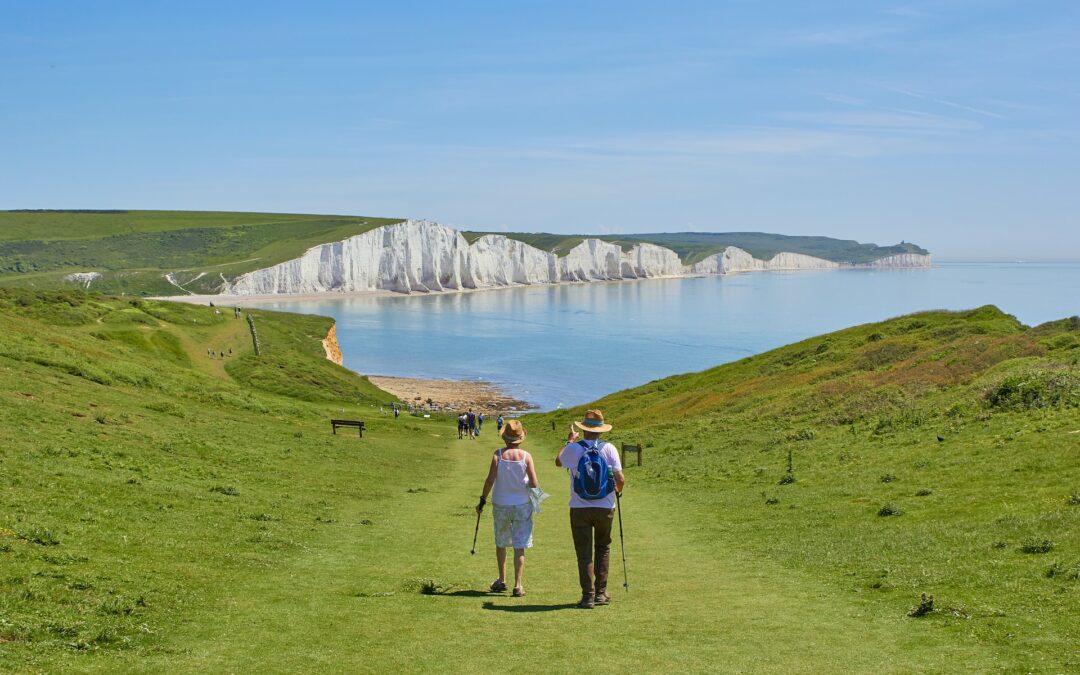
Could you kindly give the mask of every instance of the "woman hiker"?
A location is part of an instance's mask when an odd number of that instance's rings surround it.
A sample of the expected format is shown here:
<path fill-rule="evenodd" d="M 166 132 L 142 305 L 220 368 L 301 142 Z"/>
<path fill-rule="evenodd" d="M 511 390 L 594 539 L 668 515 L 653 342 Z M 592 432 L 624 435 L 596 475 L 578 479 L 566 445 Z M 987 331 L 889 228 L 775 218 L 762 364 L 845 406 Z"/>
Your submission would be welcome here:
<path fill-rule="evenodd" d="M 504 425 L 501 435 L 506 447 L 494 452 L 488 473 L 476 511 L 478 515 L 482 512 L 490 492 L 492 496 L 498 577 L 490 586 L 491 592 L 503 592 L 507 591 L 506 578 L 506 550 L 509 546 L 514 548 L 514 580 L 513 597 L 521 597 L 525 595 L 522 585 L 525 549 L 532 547 L 533 508 L 529 489 L 539 487 L 532 456 L 520 447 L 526 436 L 526 431 L 519 420 L 510 420 Z"/>

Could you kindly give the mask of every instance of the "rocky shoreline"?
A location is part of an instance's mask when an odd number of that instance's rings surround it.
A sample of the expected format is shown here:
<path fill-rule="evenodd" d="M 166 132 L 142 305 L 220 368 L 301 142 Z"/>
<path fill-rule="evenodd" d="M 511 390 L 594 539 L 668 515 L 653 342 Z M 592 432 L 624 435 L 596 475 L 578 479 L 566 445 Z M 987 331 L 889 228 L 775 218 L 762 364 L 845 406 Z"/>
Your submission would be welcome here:
<path fill-rule="evenodd" d="M 444 411 L 462 411 L 470 409 L 492 416 L 500 414 L 510 415 L 536 408 L 531 404 L 514 397 L 490 382 L 480 381 L 436 379 L 369 375 L 368 380 L 377 387 L 392 394 L 406 403 Z"/>

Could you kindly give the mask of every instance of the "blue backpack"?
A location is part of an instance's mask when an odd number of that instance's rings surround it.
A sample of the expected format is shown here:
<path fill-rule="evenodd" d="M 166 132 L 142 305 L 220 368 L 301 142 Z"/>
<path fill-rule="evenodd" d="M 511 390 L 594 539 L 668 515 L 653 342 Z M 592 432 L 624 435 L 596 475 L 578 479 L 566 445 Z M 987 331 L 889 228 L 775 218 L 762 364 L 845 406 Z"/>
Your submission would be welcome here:
<path fill-rule="evenodd" d="M 585 441 L 578 441 L 585 450 L 577 465 L 577 471 L 573 481 L 573 489 L 578 496 L 585 500 L 597 500 L 602 499 L 614 491 L 615 487 L 607 461 L 599 451 L 599 442 L 590 447 Z"/>

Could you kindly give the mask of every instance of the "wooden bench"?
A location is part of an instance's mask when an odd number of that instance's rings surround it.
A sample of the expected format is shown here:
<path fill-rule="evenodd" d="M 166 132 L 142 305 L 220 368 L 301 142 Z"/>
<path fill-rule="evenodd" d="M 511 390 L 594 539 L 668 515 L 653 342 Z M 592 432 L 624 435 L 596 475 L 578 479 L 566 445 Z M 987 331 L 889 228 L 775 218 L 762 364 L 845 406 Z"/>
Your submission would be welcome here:
<path fill-rule="evenodd" d="M 333 432 L 336 436 L 336 431 L 338 427 L 357 428 L 359 433 L 359 437 L 362 438 L 365 427 L 364 421 L 348 420 L 332 419 L 331 422 Z"/>
<path fill-rule="evenodd" d="M 625 468 L 626 464 L 626 457 L 627 453 L 636 453 L 636 462 L 637 466 L 642 466 L 642 449 L 641 445 L 634 445 L 623 443 L 621 447 L 621 460 Z"/>

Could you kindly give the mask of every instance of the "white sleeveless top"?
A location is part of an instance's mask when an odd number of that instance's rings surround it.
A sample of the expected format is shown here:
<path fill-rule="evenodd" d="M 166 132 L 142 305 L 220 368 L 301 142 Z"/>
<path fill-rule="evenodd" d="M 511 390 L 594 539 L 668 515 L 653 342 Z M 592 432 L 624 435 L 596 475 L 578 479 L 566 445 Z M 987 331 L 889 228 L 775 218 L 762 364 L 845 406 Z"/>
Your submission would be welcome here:
<path fill-rule="evenodd" d="M 503 506 L 520 505 L 530 503 L 527 469 L 525 460 L 512 461 L 503 459 L 502 454 L 503 450 L 499 450 L 499 455 L 496 479 L 492 494 L 492 504 Z"/>

